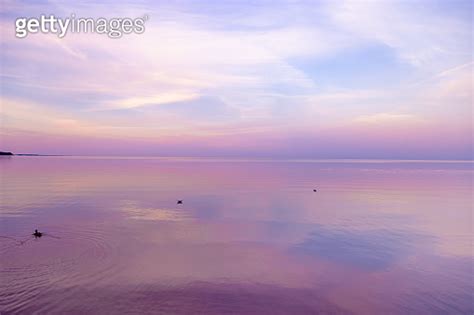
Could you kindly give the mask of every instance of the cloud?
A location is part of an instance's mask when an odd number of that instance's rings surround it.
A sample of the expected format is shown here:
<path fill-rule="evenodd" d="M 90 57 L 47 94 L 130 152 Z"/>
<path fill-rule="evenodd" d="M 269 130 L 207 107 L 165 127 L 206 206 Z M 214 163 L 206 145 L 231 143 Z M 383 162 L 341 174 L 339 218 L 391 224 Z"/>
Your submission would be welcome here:
<path fill-rule="evenodd" d="M 137 97 L 122 99 L 115 102 L 111 102 L 110 104 L 106 104 L 106 108 L 126 108 L 124 109 L 146 106 L 161 104 L 165 104 L 169 103 L 185 101 L 195 99 L 199 96 L 197 93 L 189 92 L 170 92 L 146 97 Z"/>
<path fill-rule="evenodd" d="M 342 2 L 300 3 L 280 1 L 271 6 L 260 4 L 250 6 L 237 3 L 210 4 L 142 2 L 135 4 L 120 1 L 113 6 L 86 2 L 79 5 L 69 2 L 26 5 L 21 12 L 33 16 L 46 12 L 67 15 L 74 11 L 78 16 L 139 16 L 145 13 L 150 15 L 145 34 L 129 35 L 117 40 L 94 34 L 69 34 L 61 40 L 52 35 L 34 34 L 22 40 L 14 38 L 13 19 L 20 12 L 17 3 L 8 2 L 0 19 L 2 54 L 1 62 L 2 100 L 11 108 L 4 111 L 3 116 L 8 116 L 3 132 L 17 130 L 54 134 L 68 126 L 67 134 L 92 135 L 105 138 L 152 139 L 157 142 L 173 141 L 174 137 L 198 137 L 205 147 L 214 140 L 207 137 L 239 135 L 246 138 L 238 145 L 252 147 L 249 139 L 274 139 L 286 135 L 297 137 L 301 134 L 315 134 L 340 128 L 331 135 L 347 132 L 347 126 L 378 125 L 384 133 L 401 132 L 408 126 L 455 126 L 464 131 L 470 124 L 469 104 L 472 100 L 472 63 L 470 49 L 472 21 L 449 10 L 438 10 L 435 5 L 424 5 L 395 2 Z M 371 70 L 369 83 L 349 88 L 340 83 L 345 79 L 358 80 L 357 72 L 371 62 L 372 54 L 386 52 L 380 66 Z M 329 60 L 341 68 L 321 74 L 319 65 L 323 65 Z M 329 84 L 322 84 L 322 76 L 330 76 Z M 352 63 L 360 64 L 357 71 L 351 68 Z"/>
<path fill-rule="evenodd" d="M 371 124 L 385 124 L 418 123 L 422 121 L 413 115 L 407 114 L 381 113 L 377 113 L 377 114 L 357 116 L 354 120 L 356 123 Z"/>
<path fill-rule="evenodd" d="M 419 68 L 428 67 L 436 69 L 453 64 L 449 62 L 455 57 L 460 57 L 467 61 L 471 58 L 470 37 L 472 33 L 471 28 L 471 20 L 461 19 L 457 16 L 448 14 L 449 10 L 435 10 L 436 6 L 428 6 L 421 2 L 417 3 L 412 3 L 392 1 L 368 1 L 364 2 L 358 1 L 344 1 L 333 3 L 330 7 L 329 13 L 340 26 L 351 31 L 358 36 L 383 43 L 395 50 L 400 58 Z"/>

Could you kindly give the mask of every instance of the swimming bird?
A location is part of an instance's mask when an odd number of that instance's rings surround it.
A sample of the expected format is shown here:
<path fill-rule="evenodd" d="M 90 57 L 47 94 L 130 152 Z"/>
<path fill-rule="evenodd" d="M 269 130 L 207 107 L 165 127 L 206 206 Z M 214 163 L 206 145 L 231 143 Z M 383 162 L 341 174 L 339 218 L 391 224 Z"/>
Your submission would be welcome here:
<path fill-rule="evenodd" d="M 43 233 L 39 232 L 36 228 L 35 231 L 32 235 L 36 237 L 34 238 L 37 238 L 42 237 Z"/>
<path fill-rule="evenodd" d="M 177 204 L 183 204 L 183 200 L 177 200 Z"/>
<path fill-rule="evenodd" d="M 313 192 L 317 192 L 317 189 L 313 189 Z"/>

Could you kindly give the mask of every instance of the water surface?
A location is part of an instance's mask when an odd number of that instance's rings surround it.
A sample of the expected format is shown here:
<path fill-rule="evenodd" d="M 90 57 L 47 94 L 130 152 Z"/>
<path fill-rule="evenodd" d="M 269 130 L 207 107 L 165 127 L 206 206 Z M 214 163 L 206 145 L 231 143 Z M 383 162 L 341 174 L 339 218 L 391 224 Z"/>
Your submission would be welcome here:
<path fill-rule="evenodd" d="M 296 161 L 136 158 L 66 157 L 15 157 L 0 158 L 1 181 L 0 198 L 0 313 L 102 313 L 308 314 L 313 313 L 340 314 L 472 314 L 474 310 L 472 302 L 472 162 L 408 161 Z M 39 239 L 29 236 L 35 228 L 49 234 Z M 183 199 L 183 205 L 175 204 L 178 199 Z"/>

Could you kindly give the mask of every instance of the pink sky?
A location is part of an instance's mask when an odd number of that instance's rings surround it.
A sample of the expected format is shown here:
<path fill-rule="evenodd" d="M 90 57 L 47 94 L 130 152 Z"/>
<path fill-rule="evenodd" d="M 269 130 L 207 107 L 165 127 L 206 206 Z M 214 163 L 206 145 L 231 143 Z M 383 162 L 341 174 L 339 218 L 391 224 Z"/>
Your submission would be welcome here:
<path fill-rule="evenodd" d="M 79 6 L 68 2 L 61 4 L 19 4 L 6 0 L 1 9 L 1 73 L 0 150 L 22 153 L 99 155 L 236 156 L 256 157 L 462 159 L 472 159 L 472 17 L 464 12 L 473 6 L 468 1 L 451 4 L 388 2 L 378 3 L 353 1 L 306 3 L 277 2 L 271 5 L 254 5 L 206 2 L 198 6 L 192 3 L 171 4 L 156 2 L 136 4 L 120 1 L 112 6 L 90 3 Z M 96 34 L 68 34 L 62 39 L 53 34 L 31 34 L 22 39 L 15 38 L 14 19 L 20 16 L 39 16 L 43 11 L 66 17 L 72 13 L 85 17 L 137 17 L 146 14 L 150 17 L 144 34 L 131 34 L 118 39 Z"/>

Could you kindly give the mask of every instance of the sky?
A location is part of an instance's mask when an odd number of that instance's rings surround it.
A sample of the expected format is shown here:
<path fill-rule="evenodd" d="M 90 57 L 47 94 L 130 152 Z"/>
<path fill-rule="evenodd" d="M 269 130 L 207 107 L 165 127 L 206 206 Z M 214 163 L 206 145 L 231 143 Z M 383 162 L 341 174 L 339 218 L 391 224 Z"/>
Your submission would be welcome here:
<path fill-rule="evenodd" d="M 0 0 L 0 22 L 1 64 L 0 150 L 24 153 L 91 155 L 259 157 L 276 158 L 467 159 L 473 159 L 472 104 L 473 88 L 472 19 L 473 5 L 471 1 L 125 1 L 20 1 Z M 21 39 L 15 37 L 15 19 L 19 17 L 38 17 L 43 13 L 67 18 L 73 13 L 78 17 L 147 17 L 144 34 L 129 34 L 115 40 L 102 34 L 76 33 L 60 38 L 54 34 L 31 34 Z"/>

